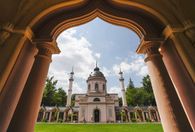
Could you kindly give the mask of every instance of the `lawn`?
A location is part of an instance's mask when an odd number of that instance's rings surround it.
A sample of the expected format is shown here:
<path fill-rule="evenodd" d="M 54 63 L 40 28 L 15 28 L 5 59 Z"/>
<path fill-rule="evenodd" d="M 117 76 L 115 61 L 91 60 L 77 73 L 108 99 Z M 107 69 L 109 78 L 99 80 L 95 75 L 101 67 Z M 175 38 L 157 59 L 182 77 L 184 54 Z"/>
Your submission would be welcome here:
<path fill-rule="evenodd" d="M 36 132 L 163 132 L 161 124 L 154 124 L 150 123 L 144 124 L 46 124 L 42 123 L 40 124 L 36 124 L 35 131 Z"/>

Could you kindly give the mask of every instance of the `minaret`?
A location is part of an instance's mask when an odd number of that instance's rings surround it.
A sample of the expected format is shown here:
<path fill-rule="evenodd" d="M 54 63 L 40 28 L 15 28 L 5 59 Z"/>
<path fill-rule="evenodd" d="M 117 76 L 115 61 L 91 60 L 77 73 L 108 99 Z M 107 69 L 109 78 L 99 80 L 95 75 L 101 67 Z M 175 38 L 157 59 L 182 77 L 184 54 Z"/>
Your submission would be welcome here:
<path fill-rule="evenodd" d="M 70 73 L 69 84 L 68 94 L 67 98 L 67 102 L 66 106 L 71 106 L 71 102 L 72 92 L 73 81 L 74 81 L 73 75 L 74 75 L 73 69 L 72 67 L 72 72 Z"/>
<path fill-rule="evenodd" d="M 120 82 L 122 95 L 122 100 L 123 106 L 127 106 L 126 98 L 125 89 L 124 82 L 123 71 L 122 73 L 121 68 L 119 74 L 120 76 L 119 80 Z"/>

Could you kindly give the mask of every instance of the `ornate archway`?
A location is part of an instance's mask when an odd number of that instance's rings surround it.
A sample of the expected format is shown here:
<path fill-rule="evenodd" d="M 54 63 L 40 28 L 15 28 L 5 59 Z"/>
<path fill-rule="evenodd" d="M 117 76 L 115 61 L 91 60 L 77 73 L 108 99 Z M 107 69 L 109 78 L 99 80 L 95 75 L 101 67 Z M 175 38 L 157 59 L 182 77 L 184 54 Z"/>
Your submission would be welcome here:
<path fill-rule="evenodd" d="M 13 22 L 18 22 L 14 26 L 11 24 L 6 25 L 1 33 L 1 38 L 3 38 L 3 42 L 11 43 L 12 49 L 13 55 L 10 55 L 9 61 L 5 60 L 9 57 L 6 56 L 2 61 L 5 65 L 0 67 L 2 69 L 0 88 L 1 92 L 0 99 L 0 103 L 5 109 L 0 111 L 1 116 L 0 123 L 4 131 L 9 127 L 10 132 L 11 130 L 26 131 L 33 130 L 38 112 L 43 90 L 44 81 L 46 77 L 52 54 L 58 53 L 60 52 L 55 41 L 58 35 L 65 29 L 85 23 L 97 17 L 98 17 L 110 23 L 126 27 L 136 32 L 141 39 L 141 43 L 136 52 L 146 54 L 146 61 L 148 65 L 156 99 L 162 121 L 163 127 L 165 131 L 171 130 L 180 131 L 193 128 L 195 131 L 195 122 L 194 115 L 195 105 L 192 99 L 195 92 L 193 83 L 194 79 L 194 60 L 190 58 L 195 54 L 194 49 L 189 47 L 193 40 L 193 26 L 184 27 L 180 22 L 176 23 L 181 26 L 175 30 L 168 25 L 178 21 L 176 18 L 169 19 L 165 17 L 160 13 L 154 9 L 140 2 L 128 2 L 117 0 L 97 0 L 89 1 L 76 0 L 73 2 L 52 3 L 46 8 L 40 8 L 40 10 L 34 11 L 31 18 L 21 18 L 19 9 Z M 188 43 L 188 47 L 191 54 L 184 50 L 186 47 L 181 43 L 185 41 Z M 20 7 L 22 8 L 24 4 L 22 1 Z M 25 27 L 23 30 L 19 27 Z M 25 121 L 27 120 L 31 121 L 31 123 Z M 26 6 L 27 9 L 32 7 Z M 11 94 L 10 98 L 6 97 Z M 20 68 L 22 64 L 24 68 Z M 12 85 L 14 81 L 16 85 Z M 160 47 L 161 52 L 158 51 Z M 175 69 L 175 63 L 177 66 Z M 175 32 L 180 34 L 175 34 Z"/>

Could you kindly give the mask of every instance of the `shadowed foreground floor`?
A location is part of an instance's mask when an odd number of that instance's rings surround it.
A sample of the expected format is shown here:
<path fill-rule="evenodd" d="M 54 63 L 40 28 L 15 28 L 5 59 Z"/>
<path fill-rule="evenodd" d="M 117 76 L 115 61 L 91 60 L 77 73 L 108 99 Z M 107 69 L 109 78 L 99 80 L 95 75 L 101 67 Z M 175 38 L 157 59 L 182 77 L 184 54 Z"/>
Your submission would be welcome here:
<path fill-rule="evenodd" d="M 163 132 L 162 125 L 160 124 L 154 124 L 150 123 L 142 124 L 54 124 L 38 123 L 40 124 L 36 124 L 35 132 L 66 132 L 64 131 L 71 132 L 107 132 Z"/>

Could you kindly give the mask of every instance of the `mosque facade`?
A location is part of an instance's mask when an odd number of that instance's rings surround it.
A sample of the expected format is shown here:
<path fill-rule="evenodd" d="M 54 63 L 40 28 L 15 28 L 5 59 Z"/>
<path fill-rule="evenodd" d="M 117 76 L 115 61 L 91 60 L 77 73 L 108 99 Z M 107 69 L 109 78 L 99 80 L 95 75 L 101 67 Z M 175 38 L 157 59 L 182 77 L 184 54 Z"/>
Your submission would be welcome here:
<path fill-rule="evenodd" d="M 121 89 L 122 99 L 122 107 L 119 106 L 119 98 L 117 93 L 107 93 L 107 81 L 104 75 L 96 65 L 93 72 L 91 73 L 86 81 L 87 83 L 87 92 L 84 94 L 75 94 L 75 102 L 74 106 L 71 105 L 72 91 L 74 79 L 74 74 L 73 70 L 70 74 L 68 93 L 66 107 L 56 107 L 58 106 L 53 107 L 41 106 L 40 109 L 37 121 L 54 122 L 63 122 L 86 123 L 105 123 L 126 122 L 160 122 L 159 114 L 156 106 L 148 106 L 143 107 L 139 106 L 133 107 L 129 107 L 127 106 L 124 83 L 123 72 L 120 71 L 119 74 L 120 75 L 119 80 Z"/>
<path fill-rule="evenodd" d="M 78 107 L 79 107 L 79 114 L 78 118 L 79 122 L 83 121 L 90 122 L 116 122 L 116 115 L 115 108 L 118 107 L 119 107 L 119 103 L 118 94 L 114 93 L 108 93 L 107 90 L 107 84 L 106 86 L 107 81 L 104 75 L 97 66 L 94 70 L 89 76 L 87 80 L 87 93 L 85 94 L 76 94 L 75 99 L 75 106 Z"/>

